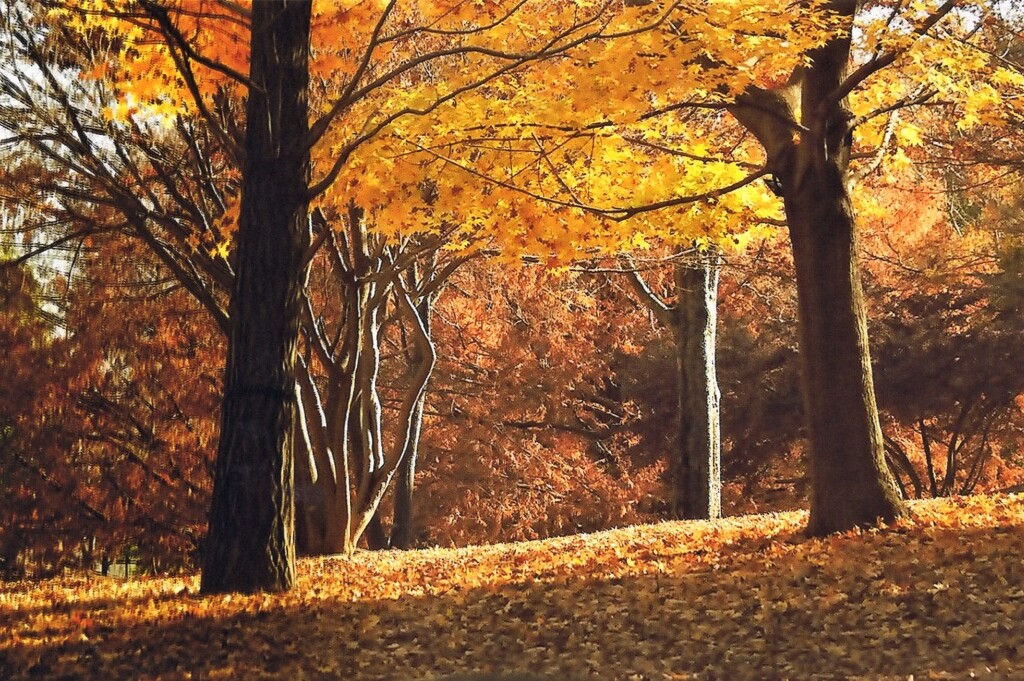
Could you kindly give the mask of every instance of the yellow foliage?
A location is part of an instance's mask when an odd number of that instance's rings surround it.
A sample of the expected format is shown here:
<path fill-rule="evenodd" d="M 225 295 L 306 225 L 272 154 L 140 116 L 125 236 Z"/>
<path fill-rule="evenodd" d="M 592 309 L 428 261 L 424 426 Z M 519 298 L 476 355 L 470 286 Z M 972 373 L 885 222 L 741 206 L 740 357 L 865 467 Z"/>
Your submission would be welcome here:
<path fill-rule="evenodd" d="M 340 156 L 347 159 L 319 203 L 332 215 L 342 215 L 351 201 L 364 210 L 368 228 L 390 239 L 455 225 L 452 247 L 484 239 L 516 256 L 528 253 L 558 262 L 639 247 L 654 240 L 680 245 L 716 239 L 733 248 L 781 216 L 781 203 L 758 182 L 724 194 L 763 164 L 763 152 L 721 108 L 746 88 L 778 86 L 841 26 L 825 0 L 793 4 L 754 0 L 699 0 L 622 6 L 585 0 L 555 3 L 544 0 L 448 0 L 389 3 L 378 0 L 315 2 L 313 17 L 311 111 L 333 117 L 314 149 L 314 181 L 325 176 Z M 246 5 L 210 0 L 178 0 L 167 5 L 170 20 L 194 52 L 219 68 L 188 58 L 197 93 L 191 93 L 179 68 L 183 51 L 164 40 L 152 15 L 120 19 L 118 12 L 137 10 L 126 0 L 84 0 L 73 7 L 50 10 L 50 20 L 65 22 L 85 35 L 101 32 L 109 39 L 81 75 L 108 83 L 120 98 L 104 111 L 113 122 L 144 118 L 171 124 L 177 116 L 197 116 L 196 94 L 209 107 L 223 88 L 238 97 L 244 88 L 228 74 L 246 75 L 248 43 Z M 999 123 L 1019 101 L 1024 77 L 971 45 L 971 23 L 963 14 L 951 13 L 923 37 L 913 30 L 939 3 L 911 2 L 894 18 L 886 12 L 866 12 L 857 18 L 856 58 L 892 52 L 896 61 L 851 93 L 850 107 L 863 121 L 857 131 L 859 149 L 885 151 L 888 116 L 873 116 L 933 88 L 958 111 L 959 128 Z M 898 170 L 911 162 L 903 149 L 922 146 L 922 128 L 908 119 L 899 123 L 886 167 Z M 642 205 L 666 205 L 657 214 L 633 210 Z M 542 60 L 523 58 L 539 48 L 548 51 Z"/>

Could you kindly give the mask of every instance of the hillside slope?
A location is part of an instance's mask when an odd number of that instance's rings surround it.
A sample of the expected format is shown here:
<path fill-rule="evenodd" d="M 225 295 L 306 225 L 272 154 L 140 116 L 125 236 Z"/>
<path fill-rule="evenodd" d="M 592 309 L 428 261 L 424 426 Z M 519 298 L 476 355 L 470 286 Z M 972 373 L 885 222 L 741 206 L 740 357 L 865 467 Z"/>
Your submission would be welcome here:
<path fill-rule="evenodd" d="M 542 673 L 553 679 L 821 679 L 1024 678 L 1024 497 L 996 495 L 914 503 L 913 519 L 894 527 L 809 541 L 799 533 L 807 517 L 801 512 L 741 517 L 712 522 L 676 522 L 544 541 L 463 549 L 359 554 L 352 559 L 330 558 L 301 561 L 299 588 L 284 596 L 198 597 L 196 578 L 121 580 L 74 578 L 0 586 L 0 678 L 193 679 L 258 678 L 376 680 L 430 679 L 468 671 Z"/>

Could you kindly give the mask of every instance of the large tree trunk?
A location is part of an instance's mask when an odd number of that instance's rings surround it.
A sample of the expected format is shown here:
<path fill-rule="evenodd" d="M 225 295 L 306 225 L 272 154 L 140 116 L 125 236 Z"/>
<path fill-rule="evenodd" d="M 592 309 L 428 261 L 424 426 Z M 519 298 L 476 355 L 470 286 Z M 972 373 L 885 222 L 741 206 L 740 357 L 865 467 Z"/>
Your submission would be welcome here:
<path fill-rule="evenodd" d="M 787 195 L 786 205 L 797 275 L 803 391 L 809 429 L 812 484 L 809 532 L 825 534 L 875 522 L 878 518 L 890 520 L 902 512 L 902 503 L 886 463 L 872 380 L 863 296 L 857 266 L 855 221 L 841 175 L 833 170 L 822 175 L 809 175 L 794 196 Z"/>
<path fill-rule="evenodd" d="M 713 252 L 701 257 L 700 262 L 694 265 L 677 264 L 675 271 L 675 283 L 678 296 L 676 334 L 678 365 L 678 416 L 680 428 L 680 451 L 677 459 L 676 486 L 676 513 L 680 518 L 697 519 L 717 518 L 721 516 L 720 439 L 720 394 L 716 372 L 716 343 L 717 299 L 720 264 L 720 254 Z"/>
<path fill-rule="evenodd" d="M 907 511 L 886 463 L 872 380 L 863 295 L 858 273 L 856 225 L 847 185 L 854 119 L 845 102 L 853 23 L 862 3 L 856 0 L 832 0 L 831 9 L 847 19 L 847 30 L 807 55 L 809 64 L 795 70 L 787 85 L 771 90 L 752 88 L 739 97 L 730 111 L 760 140 L 768 155 L 768 167 L 780 182 L 793 249 L 799 299 L 800 350 L 804 398 L 809 430 L 809 460 L 812 486 L 809 532 L 820 535 L 893 519 Z"/>
<path fill-rule="evenodd" d="M 852 144 L 851 114 L 842 99 L 833 102 L 846 77 L 850 51 L 849 32 L 813 52 L 801 86 L 801 117 L 807 133 L 790 151 L 788 162 L 780 171 L 796 271 L 799 302 L 800 344 L 803 388 L 810 438 L 810 468 L 812 483 L 809 533 L 820 535 L 895 518 L 906 511 L 884 457 L 884 447 L 873 386 L 863 294 L 858 270 L 856 224 L 848 189 L 848 166 Z M 858 2 L 836 5 L 851 12 L 851 24 Z"/>
<path fill-rule="evenodd" d="M 237 269 L 230 306 L 230 329 L 222 419 L 208 537 L 204 552 L 201 590 L 205 593 L 288 590 L 294 582 L 294 544 L 293 433 L 296 414 L 294 373 L 302 287 L 305 282 L 304 252 L 309 245 L 307 188 L 309 176 L 307 93 L 311 4 L 309 0 L 267 0 L 253 3 L 250 77 L 254 86 L 249 92 L 240 220 L 237 236 Z"/>

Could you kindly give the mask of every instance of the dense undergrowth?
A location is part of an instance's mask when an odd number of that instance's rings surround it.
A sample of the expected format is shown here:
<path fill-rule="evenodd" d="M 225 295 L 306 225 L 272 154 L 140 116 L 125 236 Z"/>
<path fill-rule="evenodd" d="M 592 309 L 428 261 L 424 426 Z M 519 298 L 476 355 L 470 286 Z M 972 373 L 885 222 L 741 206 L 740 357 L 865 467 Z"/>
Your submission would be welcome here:
<path fill-rule="evenodd" d="M 373 553 L 301 561 L 298 588 L 285 595 L 200 597 L 196 577 L 119 580 L 78 576 L 0 586 L 0 677 L 62 679 L 433 679 L 456 673 L 529 671 L 555 679 L 821 679 L 1024 678 L 1024 496 L 993 495 L 913 503 L 911 519 L 894 526 L 818 539 L 803 537 L 804 512 L 746 516 L 711 522 L 674 522 L 543 541 L 468 548 Z"/>

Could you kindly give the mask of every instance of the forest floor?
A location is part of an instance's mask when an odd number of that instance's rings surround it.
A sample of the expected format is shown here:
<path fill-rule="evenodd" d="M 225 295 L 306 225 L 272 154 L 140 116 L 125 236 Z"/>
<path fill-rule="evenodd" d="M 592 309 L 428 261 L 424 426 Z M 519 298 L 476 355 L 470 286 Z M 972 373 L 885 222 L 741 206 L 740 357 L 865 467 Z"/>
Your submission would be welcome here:
<path fill-rule="evenodd" d="M 297 588 L 285 595 L 199 597 L 196 577 L 131 579 L 80 577 L 0 585 L 0 679 L 279 679 L 414 680 L 468 672 L 533 672 L 551 679 L 663 680 L 676 679 L 1024 679 L 1024 496 L 993 495 L 914 503 L 912 518 L 894 526 L 810 540 L 800 534 L 807 517 L 801 512 L 738 517 L 712 522 L 674 522 L 543 541 L 470 548 L 356 554 L 353 558 L 302 559 Z"/>

